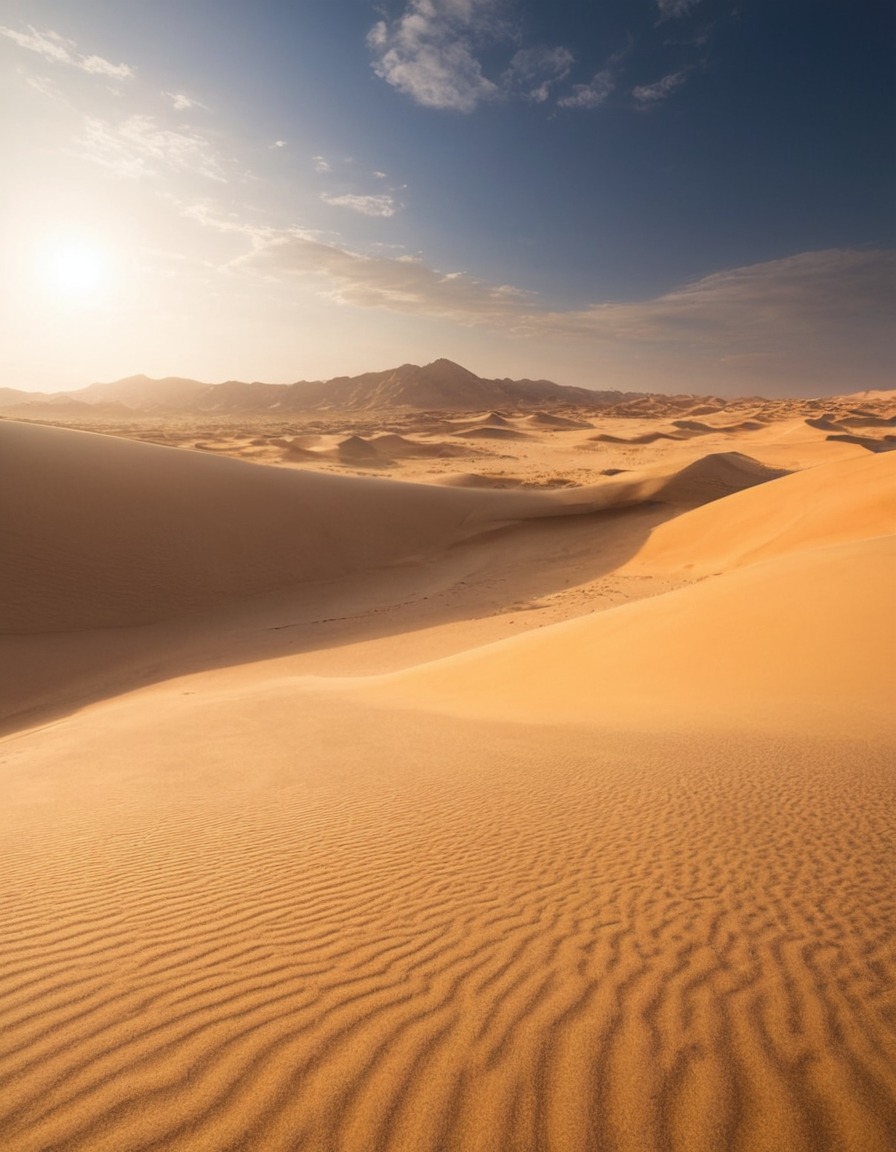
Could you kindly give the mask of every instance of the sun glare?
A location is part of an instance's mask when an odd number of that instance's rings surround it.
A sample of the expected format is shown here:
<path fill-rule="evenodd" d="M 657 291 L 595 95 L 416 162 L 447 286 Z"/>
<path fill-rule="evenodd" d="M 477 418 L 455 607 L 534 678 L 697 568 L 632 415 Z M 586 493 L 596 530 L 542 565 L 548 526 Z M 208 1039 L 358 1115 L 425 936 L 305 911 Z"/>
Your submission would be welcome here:
<path fill-rule="evenodd" d="M 49 255 L 48 266 L 49 277 L 54 288 L 70 296 L 80 296 L 92 294 L 102 286 L 106 271 L 104 254 L 97 245 L 81 240 L 70 240 L 58 244 Z"/>

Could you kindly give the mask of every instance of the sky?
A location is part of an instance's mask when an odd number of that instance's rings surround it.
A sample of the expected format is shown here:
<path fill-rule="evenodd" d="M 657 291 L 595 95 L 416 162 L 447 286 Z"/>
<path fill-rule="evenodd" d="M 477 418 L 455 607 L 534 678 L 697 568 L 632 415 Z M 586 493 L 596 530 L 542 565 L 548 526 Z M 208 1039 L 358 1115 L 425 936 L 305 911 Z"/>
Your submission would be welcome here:
<path fill-rule="evenodd" d="M 0 0 L 0 386 L 53 391 L 136 374 L 286 382 L 354 374 L 447 357 L 486 377 L 541 378 L 590 388 L 745 395 L 821 395 L 893 386 L 896 197 L 895 6 L 871 0 L 354 0 Z"/>

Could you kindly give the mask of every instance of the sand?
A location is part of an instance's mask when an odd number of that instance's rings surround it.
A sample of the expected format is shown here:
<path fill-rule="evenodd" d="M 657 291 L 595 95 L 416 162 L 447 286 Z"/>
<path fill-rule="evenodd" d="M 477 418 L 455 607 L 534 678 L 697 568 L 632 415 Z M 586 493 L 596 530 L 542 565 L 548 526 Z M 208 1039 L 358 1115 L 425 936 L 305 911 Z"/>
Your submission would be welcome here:
<path fill-rule="evenodd" d="M 884 1152 L 896 1144 L 896 735 L 892 718 L 896 539 L 896 455 L 889 450 L 891 396 L 883 393 L 800 411 L 796 402 L 697 405 L 598 418 L 592 413 L 474 413 L 316 428 L 119 428 L 116 436 L 0 420 L 2 736 L 0 743 L 0 1146 L 13 1152 L 180 1150 L 524 1150 Z M 423 452 L 422 444 L 461 445 L 465 458 Z M 333 451 L 355 436 L 374 449 Z"/>

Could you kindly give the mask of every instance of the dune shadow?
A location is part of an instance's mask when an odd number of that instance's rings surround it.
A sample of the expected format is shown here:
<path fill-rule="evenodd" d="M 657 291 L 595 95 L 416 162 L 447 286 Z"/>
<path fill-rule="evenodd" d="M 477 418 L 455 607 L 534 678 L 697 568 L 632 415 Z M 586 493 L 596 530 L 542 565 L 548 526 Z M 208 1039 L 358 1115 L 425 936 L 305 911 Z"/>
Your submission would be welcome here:
<path fill-rule="evenodd" d="M 0 734 L 57 720 L 91 703 L 182 676 L 249 663 L 322 652 L 467 621 L 479 621 L 512 613 L 521 621 L 545 599 L 612 574 L 636 554 L 653 529 L 681 512 L 679 506 L 648 500 L 639 505 L 499 525 L 421 562 L 412 559 L 323 582 L 305 581 L 270 593 L 241 598 L 215 608 L 139 625 L 1 637 L 7 656 Z"/>

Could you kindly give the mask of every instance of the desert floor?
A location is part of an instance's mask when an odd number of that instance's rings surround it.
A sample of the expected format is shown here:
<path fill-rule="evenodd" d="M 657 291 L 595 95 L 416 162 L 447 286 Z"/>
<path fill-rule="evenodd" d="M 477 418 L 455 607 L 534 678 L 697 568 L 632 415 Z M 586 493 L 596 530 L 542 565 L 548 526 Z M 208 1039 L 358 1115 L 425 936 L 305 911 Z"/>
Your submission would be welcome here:
<path fill-rule="evenodd" d="M 891 392 L 816 402 L 652 403 L 610 416 L 587 412 L 189 417 L 85 421 L 80 429 L 0 419 L 0 788 L 0 1146 L 7 1152 L 367 1152 L 720 1152 L 889 1152 L 896 1144 L 896 733 L 893 717 L 896 551 L 896 400 Z"/>

